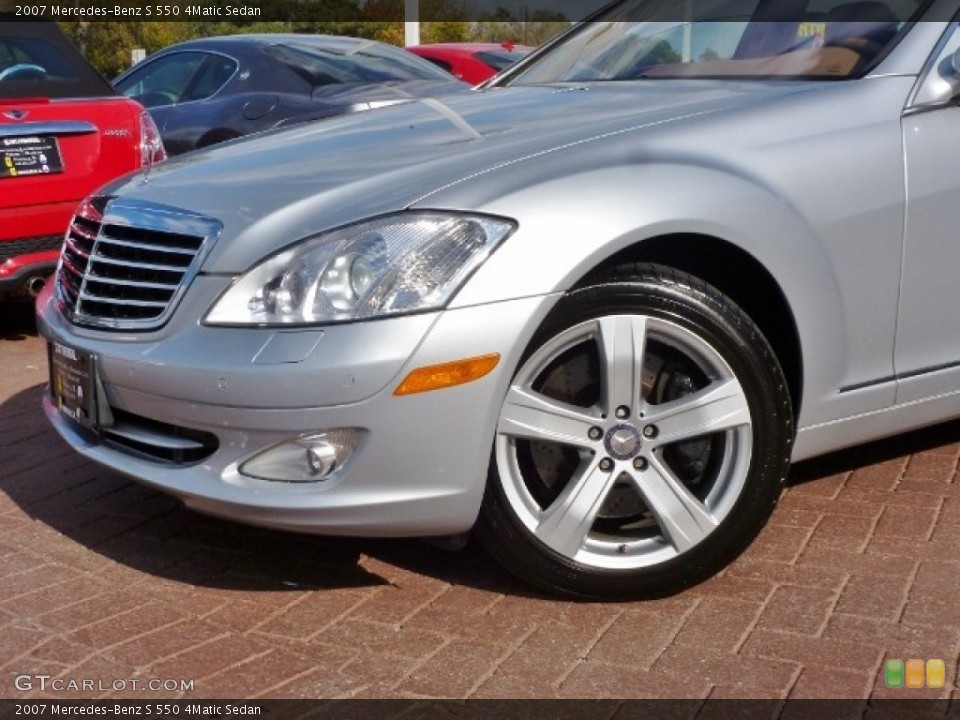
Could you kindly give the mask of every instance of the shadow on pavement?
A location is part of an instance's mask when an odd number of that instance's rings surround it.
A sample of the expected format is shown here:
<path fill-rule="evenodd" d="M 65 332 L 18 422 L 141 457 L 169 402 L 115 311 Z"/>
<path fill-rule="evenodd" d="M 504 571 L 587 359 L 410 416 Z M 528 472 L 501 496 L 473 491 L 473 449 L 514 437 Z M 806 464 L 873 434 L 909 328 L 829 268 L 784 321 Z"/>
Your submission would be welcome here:
<path fill-rule="evenodd" d="M 68 563 L 74 555 L 81 567 L 100 562 L 90 552 L 151 576 L 205 588 L 239 591 L 296 591 L 368 587 L 391 584 L 389 580 L 363 567 L 365 557 L 439 580 L 511 594 L 527 593 L 473 542 L 461 553 L 445 552 L 417 539 L 350 539 L 298 534 L 248 526 L 201 515 L 184 507 L 178 500 L 140 485 L 84 459 L 63 442 L 44 417 L 40 404 L 44 386 L 38 385 L 18 393 L 0 405 L 0 490 L 31 519 L 7 536 L 19 543 L 30 543 L 35 553 L 49 548 L 51 562 Z M 77 543 L 65 543 L 59 534 Z"/>
<path fill-rule="evenodd" d="M 854 447 L 800 463 L 793 467 L 788 478 L 788 485 L 797 485 L 864 467 L 896 459 L 900 457 L 934 449 L 960 442 L 960 419 L 948 422 Z"/>
<path fill-rule="evenodd" d="M 0 341 L 21 341 L 29 337 L 35 337 L 37 333 L 34 306 L 32 301 L 6 301 L 0 300 Z"/>
<path fill-rule="evenodd" d="M 97 555 L 148 575 L 198 587 L 239 591 L 294 591 L 368 587 L 391 584 L 390 576 L 408 572 L 445 582 L 510 595 L 537 596 L 534 591 L 512 578 L 473 541 L 460 553 L 444 552 L 417 539 L 348 539 L 296 534 L 246 526 L 200 515 L 183 507 L 178 501 L 95 465 L 71 450 L 48 424 L 40 408 L 42 385 L 36 385 L 13 396 L 0 406 L 0 490 L 34 522 L 24 519 L 18 512 L 3 513 L 11 541 L 30 544 L 34 552 L 50 552 L 52 562 L 90 564 Z M 788 483 L 797 485 L 909 454 L 960 442 L 960 420 L 799 463 L 791 472 Z M 10 337 L 8 323 L 1 337 Z M 65 543 L 58 533 L 77 544 Z"/>

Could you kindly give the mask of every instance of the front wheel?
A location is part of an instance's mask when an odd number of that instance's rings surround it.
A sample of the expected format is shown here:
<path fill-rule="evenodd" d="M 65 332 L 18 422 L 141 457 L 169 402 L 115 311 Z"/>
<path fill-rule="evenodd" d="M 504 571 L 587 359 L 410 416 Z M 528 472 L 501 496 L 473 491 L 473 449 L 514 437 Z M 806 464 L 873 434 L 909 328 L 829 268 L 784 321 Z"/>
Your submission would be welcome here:
<path fill-rule="evenodd" d="M 757 534 L 778 500 L 786 474 L 793 431 L 790 397 L 778 361 L 757 327 L 729 298 L 693 277 L 655 265 L 633 265 L 615 270 L 588 287 L 574 290 L 561 300 L 530 343 L 503 401 L 477 533 L 489 550 L 517 576 L 552 592 L 583 597 L 643 597 L 673 592 L 701 580 L 723 567 Z"/>

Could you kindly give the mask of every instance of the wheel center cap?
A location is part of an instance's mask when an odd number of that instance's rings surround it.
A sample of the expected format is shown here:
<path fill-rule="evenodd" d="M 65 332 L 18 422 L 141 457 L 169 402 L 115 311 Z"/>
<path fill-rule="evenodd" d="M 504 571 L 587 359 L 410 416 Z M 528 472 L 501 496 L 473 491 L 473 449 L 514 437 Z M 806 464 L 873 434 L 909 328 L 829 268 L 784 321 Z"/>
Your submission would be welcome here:
<path fill-rule="evenodd" d="M 610 429 L 604 439 L 604 445 L 608 454 L 618 460 L 628 460 L 636 456 L 641 448 L 641 434 L 633 425 L 621 424 Z"/>

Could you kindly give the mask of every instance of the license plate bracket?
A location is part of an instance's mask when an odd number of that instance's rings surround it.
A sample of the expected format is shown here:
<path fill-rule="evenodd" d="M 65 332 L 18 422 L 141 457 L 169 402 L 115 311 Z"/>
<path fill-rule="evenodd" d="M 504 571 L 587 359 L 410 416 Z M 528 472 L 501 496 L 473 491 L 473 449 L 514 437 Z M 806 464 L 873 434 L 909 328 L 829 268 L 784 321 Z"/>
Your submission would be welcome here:
<path fill-rule="evenodd" d="M 57 136 L 38 135 L 36 136 L 12 137 L 0 140 L 0 178 L 13 178 L 62 173 L 64 168 Z"/>
<path fill-rule="evenodd" d="M 95 431 L 99 428 L 98 413 L 96 371 L 96 356 L 57 341 L 49 341 L 48 346 L 48 356 L 50 375 L 50 391 L 53 402 L 61 413 L 80 425 Z"/>

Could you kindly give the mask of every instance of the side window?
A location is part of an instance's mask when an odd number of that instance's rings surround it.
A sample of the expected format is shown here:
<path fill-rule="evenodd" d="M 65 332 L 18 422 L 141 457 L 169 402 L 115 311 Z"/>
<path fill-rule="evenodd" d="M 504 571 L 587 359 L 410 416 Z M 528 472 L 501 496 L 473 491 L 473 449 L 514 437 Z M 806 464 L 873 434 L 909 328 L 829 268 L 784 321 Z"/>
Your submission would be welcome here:
<path fill-rule="evenodd" d="M 200 100 L 210 97 L 220 90 L 232 76 L 237 68 L 237 64 L 233 59 L 218 55 L 210 55 L 206 60 L 181 98 L 181 101 L 189 101 Z"/>
<path fill-rule="evenodd" d="M 35 38 L 11 38 L 0 41 L 0 80 L 27 80 L 31 81 L 46 80 L 77 80 L 77 75 L 63 56 L 52 46 L 43 40 Z"/>
<path fill-rule="evenodd" d="M 449 73 L 453 74 L 453 69 L 452 64 L 446 61 L 437 58 L 421 56 L 426 60 L 438 67 Z"/>
<path fill-rule="evenodd" d="M 149 63 L 117 84 L 117 89 L 126 96 L 135 99 L 147 108 L 173 104 L 180 102 L 197 72 L 208 56 L 204 53 L 194 52 L 180 52 L 160 58 Z"/>

